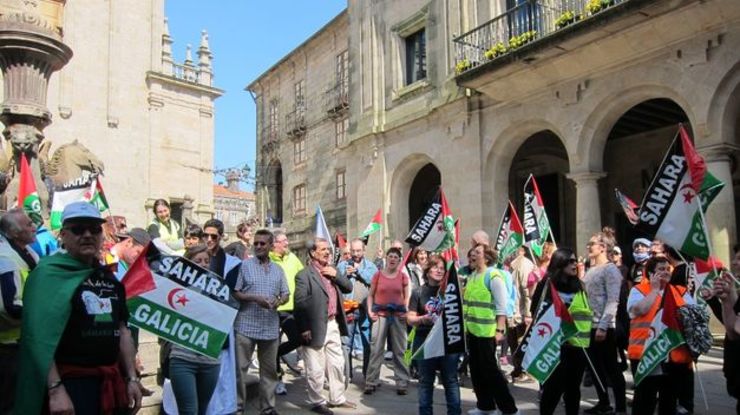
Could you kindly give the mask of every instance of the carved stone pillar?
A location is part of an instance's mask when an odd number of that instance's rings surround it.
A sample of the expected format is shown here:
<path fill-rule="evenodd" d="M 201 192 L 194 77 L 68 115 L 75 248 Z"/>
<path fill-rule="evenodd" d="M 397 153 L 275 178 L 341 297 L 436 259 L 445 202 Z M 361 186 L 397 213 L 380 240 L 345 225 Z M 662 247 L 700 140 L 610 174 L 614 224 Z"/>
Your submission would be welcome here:
<path fill-rule="evenodd" d="M 185 195 L 183 199 L 182 210 L 182 229 L 185 230 L 186 226 L 190 223 L 199 223 L 199 221 L 193 217 L 194 203 L 194 198 L 189 195 Z"/>
<path fill-rule="evenodd" d="M 14 176 L 6 192 L 8 196 L 7 202 L 11 202 L 17 197 L 19 178 L 20 154 L 25 153 L 33 173 L 38 193 L 44 208 L 47 206 L 48 192 L 42 179 L 38 157 L 39 148 L 44 138 L 43 129 L 51 123 L 51 114 L 46 105 L 46 97 L 49 79 L 52 73 L 60 69 L 68 62 L 72 55 L 71 49 L 62 42 L 62 28 L 64 0 L 0 0 L 0 68 L 3 74 L 4 100 L 0 105 L 0 121 L 6 126 L 3 135 L 13 148 L 13 156 L 8 167 L 13 167 L 9 173 Z"/>
<path fill-rule="evenodd" d="M 736 207 L 734 201 L 734 194 L 732 181 L 731 158 L 732 152 L 740 150 L 735 146 L 722 144 L 720 145 L 712 145 L 698 148 L 699 153 L 704 156 L 708 171 L 718 179 L 722 181 L 725 185 L 709 207 L 705 217 L 709 228 L 709 235 L 714 255 L 718 256 L 728 266 L 732 250 L 732 244 L 737 242 L 736 225 Z"/>
<path fill-rule="evenodd" d="M 582 172 L 569 174 L 565 177 L 575 182 L 576 188 L 576 245 L 575 249 L 579 254 L 584 255 L 586 245 L 593 233 L 600 231 L 601 227 L 600 206 L 598 187 L 598 180 L 606 176 L 606 173 L 600 172 Z"/>

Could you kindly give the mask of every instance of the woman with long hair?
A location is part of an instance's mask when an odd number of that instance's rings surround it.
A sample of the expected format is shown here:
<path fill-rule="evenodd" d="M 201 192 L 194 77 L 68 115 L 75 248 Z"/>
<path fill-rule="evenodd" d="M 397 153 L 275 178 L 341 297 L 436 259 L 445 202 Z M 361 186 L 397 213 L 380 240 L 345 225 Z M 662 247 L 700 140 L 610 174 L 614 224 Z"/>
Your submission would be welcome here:
<path fill-rule="evenodd" d="M 407 341 L 407 335 L 405 322 L 410 292 L 409 278 L 401 269 L 400 265 L 402 254 L 400 249 L 391 247 L 387 250 L 385 260 L 385 268 L 373 275 L 367 301 L 367 307 L 372 324 L 371 333 L 371 351 L 365 384 L 364 394 L 372 394 L 379 385 L 379 378 L 387 338 L 390 333 L 397 392 L 400 395 L 406 395 L 409 381 L 409 370 L 402 361 Z"/>
<path fill-rule="evenodd" d="M 424 248 L 414 247 L 410 255 L 410 259 L 406 266 L 411 283 L 412 290 L 417 288 L 424 284 L 423 277 L 424 269 L 426 265 L 428 257 L 428 253 Z"/>
<path fill-rule="evenodd" d="M 165 243 L 170 249 L 178 253 L 182 253 L 184 246 L 182 231 L 179 224 L 175 221 L 171 219 L 171 212 L 170 205 L 165 199 L 157 199 L 154 203 L 152 210 L 155 217 L 148 227 L 147 230 L 152 239 L 158 239 Z"/>
<path fill-rule="evenodd" d="M 590 336 L 591 314 L 584 288 L 578 276 L 578 261 L 573 251 L 566 248 L 559 248 L 552 254 L 546 274 L 533 298 L 533 303 L 540 304 L 539 311 L 549 307 L 554 301 L 554 294 L 567 307 L 576 324 L 577 334 L 572 337 L 561 346 L 560 361 L 554 371 L 542 386 L 542 394 L 540 402 L 540 414 L 553 414 L 562 396 L 565 403 L 566 414 L 578 415 L 580 407 L 580 385 L 587 361 L 584 348 L 588 347 Z"/>
<path fill-rule="evenodd" d="M 433 254 L 425 261 L 423 277 L 425 284 L 413 290 L 410 299 L 407 319 L 409 324 L 416 327 L 416 332 L 412 349 L 416 351 L 423 344 L 436 320 L 440 317 L 444 304 L 444 293 L 440 293 L 440 286 L 445 276 L 446 268 L 446 262 L 441 256 Z M 419 382 L 418 391 L 419 415 L 430 415 L 434 413 L 432 408 L 435 376 L 439 370 L 441 382 L 444 388 L 447 408 L 447 415 L 461 415 L 460 389 L 457 374 L 457 367 L 460 354 L 451 354 L 434 358 L 414 360 L 418 362 Z"/>

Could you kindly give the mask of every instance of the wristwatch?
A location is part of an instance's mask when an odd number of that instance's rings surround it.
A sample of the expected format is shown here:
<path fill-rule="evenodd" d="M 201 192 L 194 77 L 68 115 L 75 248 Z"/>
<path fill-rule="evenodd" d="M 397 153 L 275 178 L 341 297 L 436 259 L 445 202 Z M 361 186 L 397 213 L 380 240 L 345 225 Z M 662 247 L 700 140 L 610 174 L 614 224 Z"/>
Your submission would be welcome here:
<path fill-rule="evenodd" d="M 127 383 L 140 383 L 141 379 L 142 378 L 136 377 L 129 377 L 127 378 L 126 379 Z"/>

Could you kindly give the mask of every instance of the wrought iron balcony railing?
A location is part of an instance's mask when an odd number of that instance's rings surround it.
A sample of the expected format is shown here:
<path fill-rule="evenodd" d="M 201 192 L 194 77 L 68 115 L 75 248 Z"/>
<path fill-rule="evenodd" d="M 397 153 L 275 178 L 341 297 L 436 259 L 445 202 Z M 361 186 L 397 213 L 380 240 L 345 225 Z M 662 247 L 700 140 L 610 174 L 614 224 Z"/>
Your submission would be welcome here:
<path fill-rule="evenodd" d="M 325 108 L 330 117 L 340 117 L 344 115 L 349 108 L 349 84 L 348 80 L 340 80 L 325 92 Z"/>
<path fill-rule="evenodd" d="M 268 125 L 262 129 L 261 134 L 260 141 L 263 152 L 267 152 L 278 149 L 279 143 L 278 130 L 277 126 Z"/>
<path fill-rule="evenodd" d="M 300 106 L 295 108 L 292 112 L 286 114 L 286 127 L 287 135 L 291 137 L 299 137 L 305 134 L 307 129 L 306 116 L 306 110 L 304 106 Z"/>
<path fill-rule="evenodd" d="M 592 18 L 612 7 L 631 0 L 525 0 L 518 5 L 484 24 L 454 39 L 456 58 L 455 70 L 458 75 L 486 62 L 507 54 L 529 43 L 549 36 L 564 28 Z"/>

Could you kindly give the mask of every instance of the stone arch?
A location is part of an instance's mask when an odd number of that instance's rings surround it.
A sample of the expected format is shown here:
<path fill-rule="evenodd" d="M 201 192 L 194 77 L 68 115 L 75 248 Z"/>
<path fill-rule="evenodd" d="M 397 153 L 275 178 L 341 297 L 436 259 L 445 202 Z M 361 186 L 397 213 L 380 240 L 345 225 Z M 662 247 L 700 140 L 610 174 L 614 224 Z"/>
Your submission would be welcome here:
<path fill-rule="evenodd" d="M 442 181 L 443 177 L 437 163 L 427 154 L 417 153 L 409 155 L 399 162 L 393 171 L 390 189 L 390 205 L 387 211 L 391 212 L 389 231 L 389 237 L 393 239 L 400 238 L 406 235 L 411 226 L 410 219 L 409 201 L 413 184 L 419 173 L 422 169 L 431 164 L 440 174 L 440 184 Z"/>
<path fill-rule="evenodd" d="M 740 60 L 730 69 L 726 75 L 719 83 L 711 99 L 707 119 L 708 128 L 714 137 L 714 141 L 740 146 L 740 109 Z"/>

